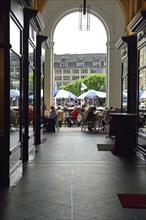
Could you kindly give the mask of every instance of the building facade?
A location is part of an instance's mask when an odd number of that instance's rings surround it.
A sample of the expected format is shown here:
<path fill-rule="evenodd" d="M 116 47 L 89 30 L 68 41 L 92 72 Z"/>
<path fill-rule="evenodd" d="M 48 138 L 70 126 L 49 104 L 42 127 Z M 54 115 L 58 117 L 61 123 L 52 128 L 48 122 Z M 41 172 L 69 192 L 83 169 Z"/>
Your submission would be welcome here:
<path fill-rule="evenodd" d="M 65 85 L 76 80 L 83 78 L 90 74 L 95 73 L 106 73 L 106 54 L 104 53 L 99 53 L 95 54 L 64 54 L 60 55 L 54 54 L 54 79 L 57 84 L 58 89 L 60 86 Z"/>

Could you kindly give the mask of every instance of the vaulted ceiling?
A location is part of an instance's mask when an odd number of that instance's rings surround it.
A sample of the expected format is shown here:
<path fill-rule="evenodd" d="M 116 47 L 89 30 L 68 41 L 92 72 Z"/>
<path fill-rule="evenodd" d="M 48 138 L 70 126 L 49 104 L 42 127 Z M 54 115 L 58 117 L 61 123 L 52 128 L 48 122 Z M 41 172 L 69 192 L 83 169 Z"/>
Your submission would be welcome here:
<path fill-rule="evenodd" d="M 134 17 L 142 8 L 146 8 L 146 0 L 115 0 L 118 1 L 123 11 L 125 18 L 125 22 L 127 26 Z M 43 11 L 44 8 L 46 3 L 50 1 L 53 1 L 51 0 L 32 0 L 33 4 L 33 8 L 38 10 Z M 90 0 L 87 1 L 90 2 Z"/>

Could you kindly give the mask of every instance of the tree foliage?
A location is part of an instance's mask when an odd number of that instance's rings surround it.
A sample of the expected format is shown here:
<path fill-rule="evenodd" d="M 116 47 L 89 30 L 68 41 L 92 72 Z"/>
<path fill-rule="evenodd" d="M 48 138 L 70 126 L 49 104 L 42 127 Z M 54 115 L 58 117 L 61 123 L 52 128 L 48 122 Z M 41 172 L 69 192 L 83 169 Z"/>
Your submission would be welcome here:
<path fill-rule="evenodd" d="M 87 87 L 87 89 L 83 91 L 85 92 L 89 90 L 92 90 L 93 89 L 97 91 L 103 91 L 103 88 L 105 88 L 106 82 L 106 74 L 100 73 L 93 73 L 95 74 L 91 74 L 82 79 L 77 80 L 73 82 L 66 84 L 68 85 L 62 86 L 58 89 L 63 89 L 71 92 L 77 96 L 79 96 L 81 93 L 81 83 L 84 83 Z"/>
<path fill-rule="evenodd" d="M 33 92 L 33 81 L 34 77 L 33 79 L 33 73 L 29 73 L 29 92 L 33 93 L 31 92 Z"/>

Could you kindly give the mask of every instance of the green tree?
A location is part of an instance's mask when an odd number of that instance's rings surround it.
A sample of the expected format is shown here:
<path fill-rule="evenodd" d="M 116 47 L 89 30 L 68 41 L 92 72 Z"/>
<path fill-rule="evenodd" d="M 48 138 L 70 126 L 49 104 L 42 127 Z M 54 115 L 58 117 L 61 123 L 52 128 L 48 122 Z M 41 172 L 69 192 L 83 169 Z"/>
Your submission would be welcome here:
<path fill-rule="evenodd" d="M 62 86 L 58 89 L 62 89 L 67 90 L 73 93 L 77 96 L 79 96 L 81 93 L 81 83 L 84 83 L 87 87 L 87 89 L 83 91 L 87 91 L 93 89 L 97 91 L 103 91 L 103 88 L 105 88 L 106 82 L 106 74 L 100 73 L 94 73 L 92 74 L 91 74 L 82 79 L 77 80 L 73 82 L 66 84 L 68 85 Z"/>
<path fill-rule="evenodd" d="M 33 91 L 33 73 L 29 73 L 29 92 L 32 93 Z"/>

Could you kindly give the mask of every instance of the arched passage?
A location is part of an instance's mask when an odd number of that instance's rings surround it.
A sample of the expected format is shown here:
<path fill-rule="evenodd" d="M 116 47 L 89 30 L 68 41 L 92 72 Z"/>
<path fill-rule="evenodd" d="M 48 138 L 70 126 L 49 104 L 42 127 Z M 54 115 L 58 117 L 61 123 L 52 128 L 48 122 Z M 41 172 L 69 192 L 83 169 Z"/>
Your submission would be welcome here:
<path fill-rule="evenodd" d="M 85 30 L 86 19 L 82 22 L 84 26 L 84 30 L 80 30 L 81 21 L 81 17 L 79 13 L 80 12 L 72 12 L 61 19 L 57 25 L 54 31 L 53 39 L 54 43 L 54 54 L 86 54 L 91 53 L 89 54 L 98 53 L 106 53 L 107 34 L 105 28 L 103 24 L 97 17 L 90 13 L 90 16 L 88 20 L 89 24 L 88 23 L 89 31 Z"/>
<path fill-rule="evenodd" d="M 118 107 L 120 106 L 120 93 L 121 89 L 120 70 L 120 52 L 116 50 L 115 45 L 117 41 L 124 33 L 125 25 L 124 16 L 120 6 L 117 2 L 113 0 L 109 2 L 103 0 L 102 2 L 94 1 L 90 3 L 91 13 L 99 19 L 100 19 L 104 26 L 107 34 L 107 105 L 114 105 Z M 56 4 L 52 2 L 50 3 L 48 2 L 45 7 L 43 13 L 43 17 L 46 25 L 43 34 L 48 35 L 53 43 L 53 34 L 57 24 L 62 18 L 70 13 L 78 11 L 78 5 L 75 1 L 71 1 L 67 4 L 64 0 L 64 3 Z M 52 100 L 53 90 L 53 47 L 47 51 L 46 56 L 45 74 L 45 90 L 46 98 L 45 100 L 46 106 L 50 106 Z M 49 94 L 49 99 L 47 98 Z"/>

